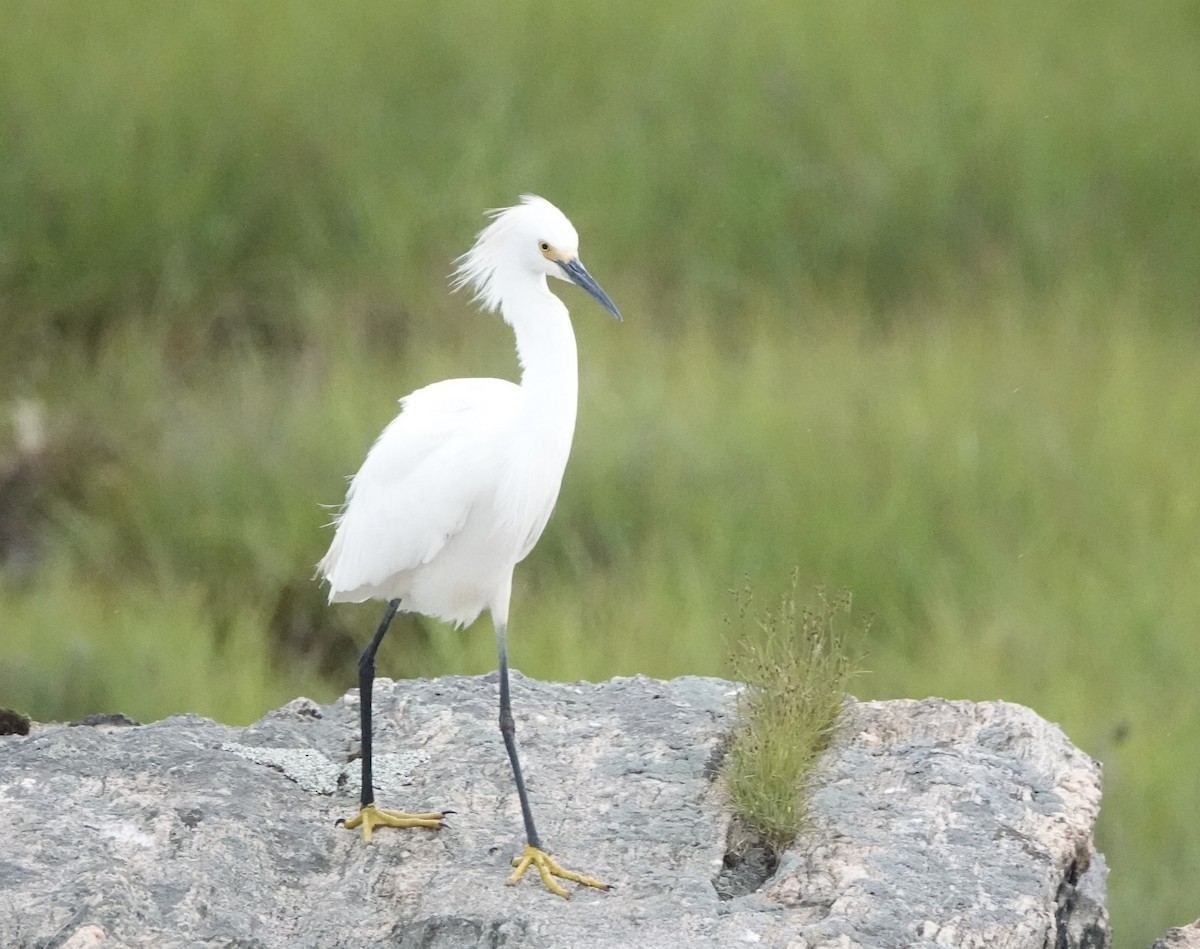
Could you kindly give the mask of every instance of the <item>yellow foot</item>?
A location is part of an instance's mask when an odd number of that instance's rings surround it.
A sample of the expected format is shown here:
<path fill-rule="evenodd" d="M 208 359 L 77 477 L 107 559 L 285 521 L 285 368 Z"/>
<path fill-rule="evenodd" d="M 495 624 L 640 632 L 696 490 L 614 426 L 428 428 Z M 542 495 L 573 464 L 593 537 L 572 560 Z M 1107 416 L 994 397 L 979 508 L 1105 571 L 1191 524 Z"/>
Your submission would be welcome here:
<path fill-rule="evenodd" d="M 447 812 L 412 814 L 391 810 L 378 808 L 372 804 L 362 808 L 359 814 L 349 819 L 337 822 L 347 829 L 355 829 L 361 825 L 363 838 L 366 843 L 371 841 L 374 828 L 384 826 L 404 828 L 421 827 L 440 830 Z"/>
<path fill-rule="evenodd" d="M 531 865 L 535 866 L 544 884 L 551 892 L 570 900 L 570 894 L 552 878 L 555 877 L 598 889 L 609 890 L 611 886 L 593 878 L 562 868 L 550 855 L 539 849 L 527 844 L 521 857 L 513 859 L 512 864 L 516 869 L 506 882 L 510 886 L 515 885 L 522 877 Z"/>

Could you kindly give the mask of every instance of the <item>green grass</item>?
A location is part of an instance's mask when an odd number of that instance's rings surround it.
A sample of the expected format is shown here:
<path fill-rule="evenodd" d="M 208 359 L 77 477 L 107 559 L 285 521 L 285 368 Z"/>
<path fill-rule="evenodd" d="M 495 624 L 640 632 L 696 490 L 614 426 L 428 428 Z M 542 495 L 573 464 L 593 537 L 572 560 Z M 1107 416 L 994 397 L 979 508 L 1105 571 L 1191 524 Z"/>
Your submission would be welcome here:
<path fill-rule="evenodd" d="M 1199 755 L 1200 609 L 1200 399 L 1195 302 L 1200 295 L 1200 22 L 1187 0 L 1003 5 L 754 2 L 737 13 L 674 0 L 649 7 L 466 3 L 453 18 L 409 5 L 215 1 L 183 10 L 145 0 L 91 6 L 24 0 L 7 5 L 0 47 L 0 702 L 47 720 L 118 708 L 144 720 L 186 709 L 244 722 L 301 691 L 328 701 L 349 685 L 377 606 L 327 608 L 310 574 L 330 535 L 323 525 L 367 447 L 408 390 L 448 375 L 513 373 L 508 333 L 446 293 L 445 274 L 483 220 L 478 212 L 533 189 L 560 203 L 581 228 L 585 260 L 628 317 L 619 327 L 567 289 L 581 339 L 581 406 L 575 452 L 550 529 L 515 580 L 511 650 L 526 674 L 558 678 L 725 673 L 725 591 L 749 575 L 759 589 L 778 589 L 795 563 L 801 586 L 848 587 L 875 622 L 863 697 L 940 695 L 1024 701 L 1106 764 L 1100 846 L 1109 854 L 1117 946 L 1141 946 L 1197 913 L 1200 792 L 1179 764 Z M 392 676 L 491 670 L 495 654 L 486 623 L 464 634 L 406 616 L 384 646 L 380 667 Z M 10 419 L 19 401 L 44 407 L 44 448 L 23 452 Z"/>
<path fill-rule="evenodd" d="M 844 629 L 852 606 L 849 591 L 831 597 L 819 589 L 811 607 L 798 604 L 795 573 L 790 588 L 774 605 L 756 607 L 751 586 L 747 583 L 737 594 L 738 609 L 730 665 L 736 680 L 746 685 L 737 700 L 737 719 L 721 774 L 735 810 L 777 855 L 789 846 L 806 827 L 809 815 L 808 802 L 818 760 L 834 739 L 843 712 L 849 679 L 858 672 L 864 645 L 862 635 Z"/>
<path fill-rule="evenodd" d="M 451 16 L 389 3 L 295 5 L 277 0 L 247 6 L 224 0 L 184 9 L 138 0 L 80 13 L 73 3 L 10 3 L 0 44 L 0 304 L 20 339 L 43 340 L 53 327 L 94 334 L 115 317 L 174 321 L 176 332 L 286 339 L 305 331 L 294 297 L 311 285 L 423 321 L 441 322 L 446 307 L 427 276 L 442 273 L 480 211 L 531 187 L 547 191 L 587 224 L 585 251 L 617 272 L 676 301 L 664 318 L 729 320 L 755 298 L 783 299 L 815 285 L 864 295 L 879 317 L 935 286 L 974 286 L 1010 271 L 1037 288 L 1056 287 L 1065 268 L 1106 289 L 1143 276 L 1162 300 L 1152 319 L 1188 317 L 1200 287 L 1199 225 L 1188 201 L 1200 179 L 1200 50 L 1193 6 L 1185 0 L 1111 0 L 1096 6 L 1020 2 L 993 8 L 916 2 L 791 4 L 759 0 L 730 18 L 725 10 L 673 0 L 631 13 L 623 3 L 583 8 L 465 2 Z"/>

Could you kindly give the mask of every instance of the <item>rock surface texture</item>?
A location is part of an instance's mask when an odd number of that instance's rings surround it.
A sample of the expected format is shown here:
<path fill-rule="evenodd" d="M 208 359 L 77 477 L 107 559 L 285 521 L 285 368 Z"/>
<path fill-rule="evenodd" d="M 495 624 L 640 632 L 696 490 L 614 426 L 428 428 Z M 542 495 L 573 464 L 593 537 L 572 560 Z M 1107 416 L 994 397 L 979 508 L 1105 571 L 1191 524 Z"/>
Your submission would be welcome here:
<path fill-rule="evenodd" d="M 1188 926 L 1170 929 L 1165 936 L 1155 942 L 1150 949 L 1200 949 L 1200 918 Z"/>
<path fill-rule="evenodd" d="M 8 949 L 103 947 L 321 947 L 538 947 L 604 949 L 764 946 L 806 949 L 821 947 L 1107 947 L 1104 863 L 1091 844 L 1100 802 L 1099 768 L 1050 724 L 1020 705 L 935 700 L 858 703 L 848 706 L 844 736 L 824 761 L 809 829 L 764 880 L 727 806 L 717 777 L 736 686 L 715 679 L 618 679 L 600 684 L 547 684 L 517 676 L 513 695 L 523 759 L 543 841 L 562 863 L 615 884 L 611 893 L 580 888 L 569 903 L 548 893 L 532 873 L 511 889 L 503 883 L 523 843 L 520 814 L 498 728 L 495 677 L 376 683 L 376 783 L 381 807 L 455 810 L 444 831 L 379 829 L 372 844 L 334 824 L 357 811 L 357 693 L 324 708 L 301 698 L 243 729 L 184 715 L 150 725 L 34 725 L 29 735 L 0 737 L 0 945 Z"/>

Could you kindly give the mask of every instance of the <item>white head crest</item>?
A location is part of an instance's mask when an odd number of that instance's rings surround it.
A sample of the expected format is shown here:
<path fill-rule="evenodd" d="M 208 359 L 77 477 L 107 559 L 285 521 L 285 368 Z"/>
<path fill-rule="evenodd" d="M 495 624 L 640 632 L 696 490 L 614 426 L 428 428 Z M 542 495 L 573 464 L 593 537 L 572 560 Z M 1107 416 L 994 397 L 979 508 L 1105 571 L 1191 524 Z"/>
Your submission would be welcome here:
<path fill-rule="evenodd" d="M 474 291 L 474 297 L 485 309 L 493 311 L 500 307 L 502 292 L 497 276 L 506 268 L 525 270 L 552 276 L 561 276 L 554 267 L 548 265 L 545 253 L 539 250 L 539 245 L 547 245 L 567 260 L 578 255 L 578 235 L 574 227 L 561 211 L 544 198 L 529 194 L 521 196 L 519 205 L 486 211 L 492 221 L 477 236 L 474 247 L 455 261 L 456 267 L 453 277 L 454 291 L 469 285 Z"/>

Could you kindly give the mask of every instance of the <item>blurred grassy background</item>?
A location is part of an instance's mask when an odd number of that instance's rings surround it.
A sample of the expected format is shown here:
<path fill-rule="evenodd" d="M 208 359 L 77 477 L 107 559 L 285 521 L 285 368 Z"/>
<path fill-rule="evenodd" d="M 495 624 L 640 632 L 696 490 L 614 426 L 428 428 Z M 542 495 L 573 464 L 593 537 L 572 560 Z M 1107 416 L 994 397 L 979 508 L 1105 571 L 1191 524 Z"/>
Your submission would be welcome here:
<path fill-rule="evenodd" d="M 981 4 L 933 2 L 706 5 L 458 3 L 450 13 L 415 4 L 244 2 L 79 4 L 13 0 L 0 42 L 0 701 L 47 720 L 117 709 L 147 720 L 185 709 L 245 722 L 300 692 L 328 701 L 353 684 L 356 655 L 377 619 L 375 606 L 327 608 L 310 575 L 329 538 L 326 513 L 402 394 L 445 375 L 514 375 L 508 331 L 447 292 L 445 277 L 490 208 L 533 190 L 561 205 L 583 233 L 583 257 L 628 318 L 617 326 L 580 294 L 564 288 L 581 340 L 581 407 L 574 457 L 549 531 L 516 578 L 511 645 L 514 664 L 530 675 L 559 678 L 726 673 L 723 619 L 746 576 L 769 599 L 798 563 L 803 583 L 851 587 L 858 612 L 875 614 L 863 697 L 940 695 L 1026 702 L 1106 764 L 1100 846 L 1108 853 L 1118 946 L 1138 947 L 1198 914 L 1200 674 L 1200 8 L 1188 0 Z M 384 675 L 490 671 L 494 652 L 487 622 L 465 634 L 408 617 L 380 653 Z"/>

